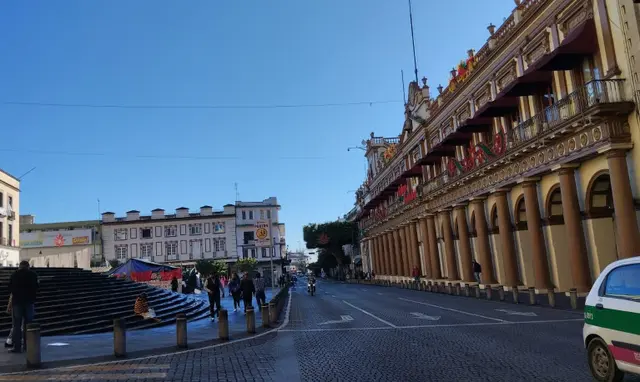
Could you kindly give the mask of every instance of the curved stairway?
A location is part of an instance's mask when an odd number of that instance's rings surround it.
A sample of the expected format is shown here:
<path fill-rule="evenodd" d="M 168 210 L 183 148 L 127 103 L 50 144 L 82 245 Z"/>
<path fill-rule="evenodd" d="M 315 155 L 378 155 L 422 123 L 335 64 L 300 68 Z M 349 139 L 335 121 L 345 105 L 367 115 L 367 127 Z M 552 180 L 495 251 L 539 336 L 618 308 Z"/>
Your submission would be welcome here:
<path fill-rule="evenodd" d="M 35 321 L 41 325 L 41 335 L 52 335 L 86 334 L 112 331 L 113 319 L 119 318 L 125 319 L 127 329 L 139 329 L 159 326 L 175 323 L 177 313 L 186 313 L 188 321 L 208 317 L 208 302 L 202 299 L 196 299 L 187 295 L 174 293 L 164 289 L 152 287 L 145 284 L 118 279 L 76 268 L 32 268 L 39 276 L 40 286 L 35 307 L 36 312 Z M 0 268 L 0 336 L 7 336 L 11 327 L 11 318 L 6 312 L 8 300 L 8 279 L 17 268 Z M 150 305 L 162 321 L 157 323 L 134 315 L 133 308 L 137 295 L 146 291 Z"/>

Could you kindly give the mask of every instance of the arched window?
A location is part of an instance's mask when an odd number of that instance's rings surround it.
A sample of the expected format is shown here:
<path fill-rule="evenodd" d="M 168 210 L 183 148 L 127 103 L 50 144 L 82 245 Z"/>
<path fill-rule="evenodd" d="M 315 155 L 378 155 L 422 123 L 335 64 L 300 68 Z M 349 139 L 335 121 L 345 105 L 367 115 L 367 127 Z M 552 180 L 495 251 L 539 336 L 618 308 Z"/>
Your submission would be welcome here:
<path fill-rule="evenodd" d="M 469 232 L 470 237 L 477 237 L 476 222 L 475 215 L 475 211 L 472 211 L 470 219 Z"/>
<path fill-rule="evenodd" d="M 525 204 L 524 195 L 520 195 L 516 202 L 516 207 L 514 215 L 515 216 L 516 230 L 527 230 L 526 206 Z"/>
<path fill-rule="evenodd" d="M 549 224 L 564 224 L 561 193 L 560 185 L 556 185 L 551 188 L 549 193 L 547 197 L 546 210 L 546 214 Z"/>
<path fill-rule="evenodd" d="M 498 214 L 496 205 L 494 204 L 491 210 L 490 217 L 491 225 L 490 229 L 492 234 L 498 234 L 499 232 Z"/>
<path fill-rule="evenodd" d="M 608 217 L 613 216 L 614 210 L 610 177 L 608 173 L 602 173 L 593 179 L 589 188 L 587 200 L 589 210 L 588 211 L 591 216 L 595 215 L 601 217 Z"/>

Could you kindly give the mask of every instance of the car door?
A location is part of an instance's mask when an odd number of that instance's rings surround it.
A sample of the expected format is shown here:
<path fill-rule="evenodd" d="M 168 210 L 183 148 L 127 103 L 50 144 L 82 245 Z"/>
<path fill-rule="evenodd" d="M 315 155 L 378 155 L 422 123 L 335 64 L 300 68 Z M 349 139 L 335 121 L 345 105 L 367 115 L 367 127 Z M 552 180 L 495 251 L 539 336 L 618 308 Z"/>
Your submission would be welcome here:
<path fill-rule="evenodd" d="M 593 310 L 593 324 L 602 328 L 602 336 L 605 340 L 613 356 L 618 363 L 622 362 L 636 367 L 640 366 L 640 263 L 620 265 L 609 272 L 599 290 L 598 297 Z"/>

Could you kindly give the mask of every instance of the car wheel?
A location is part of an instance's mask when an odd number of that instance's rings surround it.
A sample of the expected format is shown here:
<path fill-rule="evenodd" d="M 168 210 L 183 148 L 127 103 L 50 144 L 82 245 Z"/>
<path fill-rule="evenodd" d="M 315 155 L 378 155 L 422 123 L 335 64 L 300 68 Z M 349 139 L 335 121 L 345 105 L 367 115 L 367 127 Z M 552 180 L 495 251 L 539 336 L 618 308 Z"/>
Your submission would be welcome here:
<path fill-rule="evenodd" d="M 624 377 L 624 373 L 618 369 L 615 361 L 608 348 L 607 344 L 600 338 L 594 338 L 588 345 L 588 359 L 589 367 L 593 377 L 600 382 L 617 382 L 622 381 Z"/>

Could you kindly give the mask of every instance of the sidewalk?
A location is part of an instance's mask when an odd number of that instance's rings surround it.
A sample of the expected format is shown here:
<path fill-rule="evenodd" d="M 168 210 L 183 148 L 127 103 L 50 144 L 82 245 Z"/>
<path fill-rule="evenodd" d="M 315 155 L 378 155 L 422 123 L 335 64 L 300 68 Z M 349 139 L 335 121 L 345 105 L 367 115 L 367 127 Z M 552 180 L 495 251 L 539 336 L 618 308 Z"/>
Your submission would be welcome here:
<path fill-rule="evenodd" d="M 41 338 L 41 351 L 42 363 L 47 367 L 62 365 L 105 361 L 114 360 L 113 351 L 113 332 L 96 334 L 82 335 L 50 336 Z M 157 328 L 127 331 L 126 335 L 127 341 L 127 357 L 130 358 L 176 351 L 176 329 L 174 324 Z M 187 323 L 187 333 L 189 349 L 205 346 L 219 342 L 218 337 L 218 321 L 212 322 L 208 318 Z M 246 319 L 241 307 L 237 312 L 233 312 L 233 299 L 226 294 L 221 306 L 228 311 L 229 327 L 229 333 L 232 340 L 248 336 L 246 329 Z M 25 369 L 26 361 L 26 353 L 14 354 L 3 352 L 0 356 L 0 372 L 21 371 Z M 256 328 L 259 334 L 261 327 L 262 316 L 254 298 L 252 302 L 255 310 L 256 322 Z M 278 292 L 266 289 L 267 302 Z M 194 295 L 195 298 L 207 298 L 203 295 Z"/>

